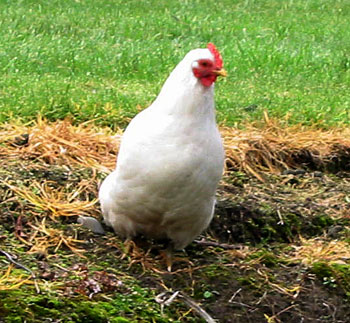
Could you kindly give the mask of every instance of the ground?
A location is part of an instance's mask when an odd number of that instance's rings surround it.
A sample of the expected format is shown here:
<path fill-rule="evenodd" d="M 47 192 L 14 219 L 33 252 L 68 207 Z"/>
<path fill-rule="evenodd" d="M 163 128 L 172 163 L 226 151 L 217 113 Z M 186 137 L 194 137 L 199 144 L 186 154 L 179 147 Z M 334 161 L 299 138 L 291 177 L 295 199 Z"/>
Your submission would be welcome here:
<path fill-rule="evenodd" d="M 347 322 L 350 315 L 350 185 L 349 160 L 342 155 L 341 161 L 331 166 L 312 164 L 307 160 L 298 160 L 298 167 L 277 172 L 260 172 L 258 177 L 240 169 L 227 170 L 218 190 L 218 200 L 215 216 L 208 230 L 182 252 L 178 252 L 171 272 L 167 272 L 162 253 L 163 245 L 140 237 L 127 255 L 122 240 L 106 228 L 106 235 L 97 235 L 77 224 L 77 216 L 88 215 L 101 219 L 96 195 L 98 185 L 108 172 L 90 161 L 91 167 L 87 167 L 77 155 L 55 157 L 45 152 L 53 143 L 36 142 L 31 128 L 28 136 L 7 136 L 1 144 L 0 193 L 0 322 L 210 322 L 214 319 L 220 322 Z M 50 136 L 62 144 L 78 149 L 60 134 Z M 46 146 L 39 154 L 36 149 Z M 84 155 L 81 147 L 80 156 Z"/>

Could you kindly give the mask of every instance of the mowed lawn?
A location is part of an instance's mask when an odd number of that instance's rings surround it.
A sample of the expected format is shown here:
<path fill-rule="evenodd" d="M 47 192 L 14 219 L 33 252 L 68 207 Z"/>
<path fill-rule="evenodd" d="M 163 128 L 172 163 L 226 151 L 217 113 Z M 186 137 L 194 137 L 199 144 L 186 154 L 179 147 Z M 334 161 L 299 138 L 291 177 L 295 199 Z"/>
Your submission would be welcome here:
<path fill-rule="evenodd" d="M 231 126 L 238 126 L 247 122 L 262 119 L 263 112 L 290 123 L 316 124 L 322 127 L 330 127 L 350 123 L 350 1 L 340 0 L 197 0 L 190 1 L 126 0 L 58 0 L 12 1 L 0 0 L 0 122 L 21 118 L 25 121 L 35 119 L 38 113 L 51 120 L 69 116 L 77 122 L 90 120 L 113 127 L 126 125 L 128 119 L 136 114 L 138 110 L 147 107 L 155 98 L 168 74 L 190 49 L 206 46 L 209 41 L 215 43 L 222 53 L 229 76 L 216 84 L 216 98 L 219 122 Z"/>

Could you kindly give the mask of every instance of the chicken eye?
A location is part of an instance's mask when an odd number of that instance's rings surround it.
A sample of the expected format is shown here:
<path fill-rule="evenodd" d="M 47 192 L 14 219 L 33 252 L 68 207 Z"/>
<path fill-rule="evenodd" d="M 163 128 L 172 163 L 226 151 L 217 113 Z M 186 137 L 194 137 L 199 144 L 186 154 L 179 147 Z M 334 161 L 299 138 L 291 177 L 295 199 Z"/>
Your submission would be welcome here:
<path fill-rule="evenodd" d="M 201 64 L 203 67 L 207 67 L 210 65 L 206 62 L 202 62 Z"/>

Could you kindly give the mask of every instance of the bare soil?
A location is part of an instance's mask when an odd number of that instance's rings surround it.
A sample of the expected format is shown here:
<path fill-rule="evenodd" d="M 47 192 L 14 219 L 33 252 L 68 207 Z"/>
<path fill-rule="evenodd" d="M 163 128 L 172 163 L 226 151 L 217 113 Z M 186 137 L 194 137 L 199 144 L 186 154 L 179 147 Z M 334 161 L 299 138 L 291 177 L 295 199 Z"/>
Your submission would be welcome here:
<path fill-rule="evenodd" d="M 182 252 L 177 253 L 171 273 L 167 272 L 162 254 L 164 244 L 139 238 L 126 255 L 123 242 L 106 228 L 106 235 L 96 235 L 77 224 L 78 215 L 100 216 L 98 204 L 87 206 L 81 204 L 96 198 L 98 184 L 107 174 L 88 168 L 57 165 L 19 156 L 17 159 L 3 159 L 0 170 L 0 322 L 204 322 L 203 310 L 218 322 L 350 322 L 350 184 L 349 161 L 344 157 L 336 169 L 308 167 L 299 160 L 300 169 L 290 169 L 278 174 L 262 174 L 263 181 L 239 171 L 232 172 L 223 179 L 218 191 L 218 202 L 214 219 L 206 232 Z M 75 210 L 70 210 L 64 203 L 66 198 L 78 203 Z M 66 210 L 65 216 L 56 216 L 62 209 Z"/>

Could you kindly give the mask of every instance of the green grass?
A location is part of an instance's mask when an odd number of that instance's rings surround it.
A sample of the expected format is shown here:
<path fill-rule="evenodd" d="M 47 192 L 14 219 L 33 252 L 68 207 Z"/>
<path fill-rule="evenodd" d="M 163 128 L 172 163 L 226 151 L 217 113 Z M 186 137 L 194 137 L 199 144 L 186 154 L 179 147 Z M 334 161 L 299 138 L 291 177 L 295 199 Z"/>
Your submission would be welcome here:
<path fill-rule="evenodd" d="M 95 119 L 101 124 L 113 126 L 126 124 L 127 117 L 131 117 L 137 113 L 137 106 L 146 107 L 154 100 L 168 74 L 190 49 L 204 46 L 211 40 L 222 52 L 229 78 L 218 81 L 216 95 L 219 122 L 229 125 L 236 125 L 242 122 L 262 119 L 262 111 L 267 110 L 271 116 L 287 119 L 289 123 L 318 124 L 326 127 L 350 123 L 350 27 L 350 2 L 342 0 L 221 0 L 217 1 L 201 0 L 188 1 L 90 0 L 34 0 L 12 1 L 0 0 L 0 122 L 19 117 L 30 121 L 39 113 L 50 119 L 63 118 L 68 115 L 73 116 L 78 122 Z"/>

